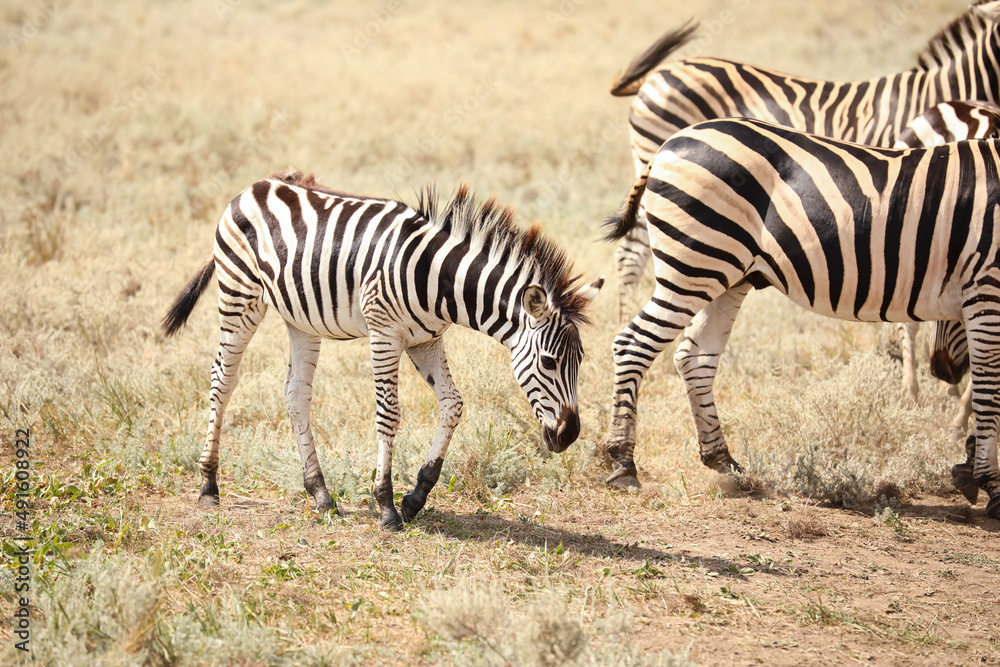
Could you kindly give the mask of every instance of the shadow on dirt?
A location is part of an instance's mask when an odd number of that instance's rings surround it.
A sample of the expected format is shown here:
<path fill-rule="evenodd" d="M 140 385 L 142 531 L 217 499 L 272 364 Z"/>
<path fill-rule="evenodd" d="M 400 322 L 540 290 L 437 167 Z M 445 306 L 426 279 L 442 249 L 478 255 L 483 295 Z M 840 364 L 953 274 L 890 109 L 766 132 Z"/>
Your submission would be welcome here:
<path fill-rule="evenodd" d="M 521 544 L 554 552 L 562 544 L 562 551 L 589 557 L 632 562 L 639 568 L 654 562 L 689 563 L 731 578 L 744 579 L 746 574 L 762 573 L 783 576 L 791 574 L 779 564 L 757 567 L 747 561 L 738 562 L 715 556 L 702 555 L 683 549 L 660 549 L 644 546 L 638 541 L 633 543 L 612 541 L 598 534 L 583 534 L 542 525 L 532 521 L 513 521 L 494 514 L 460 514 L 428 508 L 416 520 L 415 525 L 429 534 L 438 534 L 460 540 L 475 540 L 481 542 L 494 542 L 498 540 L 511 540 Z"/>

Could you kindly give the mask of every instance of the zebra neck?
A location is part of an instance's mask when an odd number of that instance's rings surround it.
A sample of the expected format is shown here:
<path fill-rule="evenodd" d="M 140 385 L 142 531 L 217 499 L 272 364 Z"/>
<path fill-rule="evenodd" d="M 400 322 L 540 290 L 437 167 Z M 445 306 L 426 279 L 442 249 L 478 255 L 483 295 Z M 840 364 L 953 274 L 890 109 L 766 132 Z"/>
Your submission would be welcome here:
<path fill-rule="evenodd" d="M 512 261 L 508 253 L 491 252 L 489 248 L 472 249 L 467 239 L 462 241 L 453 241 L 451 249 L 445 248 L 437 250 L 436 271 L 431 271 L 426 283 L 427 297 L 419 299 L 426 303 L 433 302 L 434 306 L 429 309 L 435 316 L 448 323 L 461 325 L 487 334 L 509 347 L 523 325 L 523 313 L 518 303 L 523 290 L 531 281 L 533 274 L 530 263 Z M 417 281 L 418 299 L 420 295 L 421 281 Z"/>
<path fill-rule="evenodd" d="M 997 94 L 1000 60 L 1000 44 L 997 40 L 997 35 L 991 32 L 989 36 L 985 37 L 974 46 L 951 58 L 944 59 L 939 66 L 926 72 L 927 76 L 927 108 L 939 103 L 952 100 L 992 100 Z"/>

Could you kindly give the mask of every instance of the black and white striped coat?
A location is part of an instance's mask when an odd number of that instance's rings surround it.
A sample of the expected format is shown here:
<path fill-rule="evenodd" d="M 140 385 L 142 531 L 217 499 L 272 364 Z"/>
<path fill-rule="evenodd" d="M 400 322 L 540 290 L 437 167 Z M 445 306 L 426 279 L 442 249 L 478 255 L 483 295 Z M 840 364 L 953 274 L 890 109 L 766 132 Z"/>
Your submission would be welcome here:
<path fill-rule="evenodd" d="M 618 218 L 612 220 L 609 238 L 621 238 L 636 225 L 640 203 L 651 242 L 656 286 L 650 301 L 613 340 L 615 376 L 613 421 L 605 444 L 615 464 L 608 484 L 627 487 L 638 484 L 633 458 L 637 399 L 641 380 L 656 356 L 684 331 L 673 360 L 686 385 L 704 464 L 722 472 L 736 466 L 723 437 L 712 390 L 720 357 L 743 299 L 752 287 L 773 286 L 806 309 L 832 317 L 858 321 L 963 321 L 968 335 L 975 425 L 969 459 L 953 469 L 953 480 L 970 498 L 978 486 L 989 493 L 988 514 L 1000 519 L 1000 471 L 997 466 L 1000 371 L 1000 140 L 955 143 L 924 149 L 880 149 L 816 136 L 755 120 L 712 120 L 681 130 L 661 147 L 635 185 Z"/>
<path fill-rule="evenodd" d="M 1000 105 L 979 101 L 954 101 L 936 105 L 909 123 L 902 131 L 894 148 L 919 148 L 966 140 L 1000 137 Z M 931 356 L 931 371 L 934 376 L 953 385 L 959 382 L 968 369 L 968 348 L 964 328 L 960 321 L 937 322 Z M 897 324 L 901 341 L 904 390 L 914 402 L 920 394 L 916 371 L 915 346 L 918 323 Z M 953 433 L 958 437 L 964 437 L 968 419 L 972 413 L 970 384 L 962 397 L 962 404 L 951 425 Z"/>
<path fill-rule="evenodd" d="M 840 82 L 804 78 L 728 60 L 700 57 L 664 63 L 669 54 L 691 39 L 697 26 L 689 25 L 665 35 L 615 77 L 611 84 L 612 95 L 635 96 L 629 112 L 630 143 L 637 176 L 661 144 L 680 129 L 703 120 L 727 117 L 755 118 L 830 137 L 891 148 L 908 122 L 934 105 L 949 100 L 983 100 L 1000 102 L 1000 1 L 978 2 L 930 41 L 913 69 L 868 81 Z M 637 228 L 622 240 L 615 255 L 619 280 L 619 311 L 623 324 L 629 315 L 627 302 L 650 256 L 644 230 Z"/>
<path fill-rule="evenodd" d="M 462 400 L 449 372 L 442 336 L 452 324 L 461 324 L 492 336 L 511 350 L 513 371 L 542 427 L 544 442 L 551 451 L 561 452 L 578 437 L 577 376 L 583 352 L 577 326 L 586 321 L 583 311 L 596 295 L 603 280 L 579 287 L 566 254 L 542 236 L 538 228 L 521 229 L 512 210 L 491 199 L 479 206 L 464 184 L 442 209 L 430 190 L 421 193 L 417 208 L 391 200 L 355 196 L 323 188 L 310 176 L 291 171 L 255 183 L 231 201 L 217 227 L 214 253 L 175 300 L 162 325 L 167 336 L 174 334 L 184 323 L 214 272 L 218 275 L 221 340 L 212 371 L 208 435 L 200 463 L 202 475 L 201 502 L 218 505 L 218 452 L 223 413 L 237 383 L 240 358 L 269 307 L 275 309 L 287 323 L 291 352 L 284 392 L 302 463 L 305 489 L 313 495 L 321 512 L 334 507 L 316 456 L 310 421 L 312 383 L 322 339 L 368 338 L 375 382 L 376 426 L 379 444 L 374 496 L 380 507 L 383 528 L 398 529 L 418 513 L 437 480 L 448 445 L 462 413 Z M 394 506 L 391 473 L 393 442 L 400 418 L 397 387 L 399 361 L 404 351 L 437 396 L 441 410 L 439 427 L 415 488 L 401 500 L 402 518 Z"/>

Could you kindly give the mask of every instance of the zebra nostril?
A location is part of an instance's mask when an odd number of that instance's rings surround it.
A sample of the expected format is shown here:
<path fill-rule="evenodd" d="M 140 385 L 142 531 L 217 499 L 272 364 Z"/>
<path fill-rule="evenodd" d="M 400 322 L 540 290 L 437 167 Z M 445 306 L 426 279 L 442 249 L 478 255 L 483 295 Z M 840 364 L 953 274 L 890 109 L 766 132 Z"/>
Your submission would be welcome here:
<path fill-rule="evenodd" d="M 567 447 L 571 444 L 578 438 L 580 430 L 580 423 L 577 411 L 570 408 L 564 408 L 560 417 L 560 424 L 558 428 L 558 442 L 563 448 Z"/>

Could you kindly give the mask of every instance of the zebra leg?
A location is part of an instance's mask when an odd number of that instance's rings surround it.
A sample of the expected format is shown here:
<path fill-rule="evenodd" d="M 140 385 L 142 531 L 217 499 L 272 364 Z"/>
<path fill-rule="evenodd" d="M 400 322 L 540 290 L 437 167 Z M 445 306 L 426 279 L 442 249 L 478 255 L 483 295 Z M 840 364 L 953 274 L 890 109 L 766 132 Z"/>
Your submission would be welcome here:
<path fill-rule="evenodd" d="M 730 473 L 733 469 L 740 471 L 741 467 L 731 456 L 723 435 L 715 404 L 712 390 L 720 359 L 743 301 L 752 288 L 751 283 L 743 282 L 730 289 L 699 312 L 685 331 L 674 357 L 674 363 L 685 384 L 698 436 L 701 461 L 707 466 L 721 473 Z"/>
<path fill-rule="evenodd" d="M 953 485 L 973 506 L 977 503 L 979 492 L 979 486 L 973 473 L 974 469 L 976 448 L 975 434 L 970 434 L 966 439 L 965 447 L 966 451 L 966 462 L 953 466 L 951 470 Z"/>
<path fill-rule="evenodd" d="M 321 341 L 320 337 L 305 333 L 289 324 L 288 329 L 290 348 L 290 359 L 284 389 L 285 398 L 301 461 L 305 489 L 315 498 L 317 511 L 322 513 L 335 509 L 333 500 L 326 486 L 324 477 L 317 457 L 314 440 L 310 425 L 313 379 L 319 357 Z"/>
<path fill-rule="evenodd" d="M 623 327 L 630 321 L 629 302 L 640 279 L 651 254 L 648 230 L 645 224 L 637 224 L 622 240 L 615 253 L 616 266 L 619 278 L 619 322 Z M 645 211 L 640 208 L 638 215 L 638 220 L 645 221 Z"/>
<path fill-rule="evenodd" d="M 391 471 L 394 440 L 400 420 L 400 414 L 398 398 L 398 368 L 404 346 L 394 337 L 380 335 L 374 332 L 370 335 L 370 355 L 375 382 L 376 404 L 376 430 L 379 444 L 377 464 L 373 492 L 374 498 L 379 507 L 381 516 L 381 527 L 395 531 L 403 530 L 403 522 L 394 505 Z"/>
<path fill-rule="evenodd" d="M 440 421 L 431 449 L 425 462 L 419 470 L 415 488 L 403 497 L 400 507 L 403 521 L 410 522 L 424 506 L 428 495 L 438 480 L 443 462 L 453 433 L 461 418 L 463 406 L 462 398 L 451 376 L 446 357 L 443 340 L 439 337 L 425 344 L 408 348 L 407 353 L 419 373 L 433 390 L 440 406 Z"/>
<path fill-rule="evenodd" d="M 973 477 L 978 486 L 988 494 L 989 500 L 986 511 L 989 516 L 1000 520 L 1000 471 L 997 460 L 997 434 L 1000 417 L 1000 397 L 997 392 L 1000 388 L 1000 345 L 996 341 L 996 322 L 991 310 L 974 310 L 970 307 L 965 314 L 971 365 L 972 400 L 974 409 L 974 429 L 971 437 L 974 444 Z M 988 293 L 975 295 L 980 303 L 987 302 Z"/>
<path fill-rule="evenodd" d="M 211 373 L 212 378 L 209 399 L 210 409 L 208 431 L 204 448 L 199 463 L 203 481 L 199 494 L 199 502 L 206 505 L 219 506 L 219 491 L 217 483 L 217 473 L 219 462 L 219 447 L 224 411 L 238 383 L 239 367 L 243 353 L 252 338 L 266 311 L 266 304 L 258 300 L 235 303 L 231 300 L 226 302 L 220 301 L 220 346 Z"/>
<path fill-rule="evenodd" d="M 915 352 L 916 346 L 916 338 L 918 331 L 919 323 L 914 322 L 898 323 L 900 331 L 903 373 L 903 390 L 908 396 L 911 402 L 917 403 L 919 395 L 919 385 L 917 377 Z"/>
<path fill-rule="evenodd" d="M 960 399 L 960 405 L 949 427 L 949 431 L 955 440 L 959 440 L 966 436 L 968 429 L 968 420 L 973 415 L 972 398 L 972 384 L 970 382 Z"/>
<path fill-rule="evenodd" d="M 608 486 L 619 489 L 641 488 L 633 456 L 636 439 L 637 403 L 641 382 L 646 372 L 661 352 L 674 341 L 677 336 L 691 320 L 690 313 L 697 312 L 705 303 L 703 299 L 684 298 L 658 283 L 653 296 L 640 313 L 615 337 L 612 347 L 615 369 L 612 422 L 605 440 L 605 448 L 612 461 L 612 471 L 605 481 Z"/>

